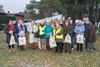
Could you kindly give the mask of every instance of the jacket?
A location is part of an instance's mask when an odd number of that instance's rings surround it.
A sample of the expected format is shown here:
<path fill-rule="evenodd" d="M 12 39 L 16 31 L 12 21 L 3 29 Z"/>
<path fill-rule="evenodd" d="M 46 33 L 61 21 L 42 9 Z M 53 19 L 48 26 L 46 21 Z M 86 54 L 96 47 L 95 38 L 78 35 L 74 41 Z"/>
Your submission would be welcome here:
<path fill-rule="evenodd" d="M 63 30 L 64 34 L 64 39 L 66 35 L 69 34 L 71 36 L 72 36 L 73 30 L 73 28 L 71 24 L 70 23 L 67 27 L 64 23 L 63 29 L 64 31 Z"/>
<path fill-rule="evenodd" d="M 55 34 L 56 34 L 55 38 L 56 42 L 63 42 L 64 40 L 63 33 L 63 29 L 60 25 L 60 27 L 55 29 Z"/>
<path fill-rule="evenodd" d="M 4 32 L 6 35 L 6 43 L 10 44 L 8 43 L 10 43 L 11 34 L 9 34 L 10 29 L 9 28 L 7 25 L 4 30 Z M 14 28 L 13 35 L 15 39 L 16 42 L 16 39 L 15 32 L 16 34 L 15 30 Z"/>
<path fill-rule="evenodd" d="M 45 36 L 46 38 L 50 38 L 50 34 L 51 36 L 53 32 L 53 27 L 51 25 L 47 25 L 44 30 Z"/>
<path fill-rule="evenodd" d="M 17 43 L 18 41 L 18 39 L 19 35 L 18 35 L 20 31 L 19 28 L 19 26 L 21 25 L 17 24 L 15 26 L 15 30 L 16 34 L 15 32 L 16 38 Z M 25 35 L 27 32 L 27 27 L 24 25 L 23 24 Z"/>
<path fill-rule="evenodd" d="M 44 38 L 45 37 L 44 30 L 46 26 L 42 25 L 41 25 L 37 28 L 39 28 L 39 32 L 38 30 L 39 36 L 40 38 Z"/>
<path fill-rule="evenodd" d="M 78 34 L 83 35 L 84 35 L 85 29 L 85 28 L 84 24 L 79 24 L 81 25 L 77 24 L 76 25 L 74 30 L 75 34 L 75 38 Z"/>
<path fill-rule="evenodd" d="M 94 25 L 90 25 L 89 30 L 89 32 L 87 34 L 87 38 L 88 42 L 95 42 L 96 40 L 96 26 Z"/>

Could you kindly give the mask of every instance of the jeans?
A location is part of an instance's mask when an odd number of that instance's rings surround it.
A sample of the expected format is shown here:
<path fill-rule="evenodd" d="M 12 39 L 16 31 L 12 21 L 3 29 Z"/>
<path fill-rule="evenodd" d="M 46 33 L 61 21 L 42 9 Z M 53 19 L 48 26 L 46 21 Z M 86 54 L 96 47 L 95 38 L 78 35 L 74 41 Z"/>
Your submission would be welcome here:
<path fill-rule="evenodd" d="M 88 42 L 88 47 L 87 45 L 88 50 L 91 50 L 89 51 L 94 50 L 94 43 L 92 42 Z"/>
<path fill-rule="evenodd" d="M 76 38 L 74 37 L 72 37 L 71 42 L 72 40 L 71 44 L 71 48 L 74 48 L 74 46 L 76 42 L 75 43 Z"/>

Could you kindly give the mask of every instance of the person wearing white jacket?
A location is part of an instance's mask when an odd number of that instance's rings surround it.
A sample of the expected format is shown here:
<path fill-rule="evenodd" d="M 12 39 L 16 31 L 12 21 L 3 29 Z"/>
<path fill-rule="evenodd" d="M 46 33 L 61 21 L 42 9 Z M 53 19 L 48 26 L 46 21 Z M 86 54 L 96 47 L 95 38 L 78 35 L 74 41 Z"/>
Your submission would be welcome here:
<path fill-rule="evenodd" d="M 33 43 L 35 48 L 37 42 L 37 38 L 38 26 L 34 23 L 36 22 L 32 21 L 30 26 L 28 26 L 29 37 L 29 41 L 30 45 L 32 45 L 31 47 L 33 48 Z"/>

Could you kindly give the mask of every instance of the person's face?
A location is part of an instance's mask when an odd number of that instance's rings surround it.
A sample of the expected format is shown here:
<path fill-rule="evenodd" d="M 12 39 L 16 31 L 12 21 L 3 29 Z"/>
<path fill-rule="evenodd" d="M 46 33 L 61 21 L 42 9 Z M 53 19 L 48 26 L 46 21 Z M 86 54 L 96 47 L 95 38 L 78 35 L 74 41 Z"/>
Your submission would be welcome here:
<path fill-rule="evenodd" d="M 71 17 L 68 17 L 68 20 L 71 20 Z"/>
<path fill-rule="evenodd" d="M 68 25 L 68 21 L 66 21 L 65 24 Z"/>
<path fill-rule="evenodd" d="M 84 22 L 86 21 L 82 21 L 82 24 L 86 23 Z"/>
<path fill-rule="evenodd" d="M 8 22 L 11 24 L 14 22 L 10 21 Z"/>
<path fill-rule="evenodd" d="M 73 22 L 73 20 L 70 20 L 70 24 L 74 23 Z"/>
<path fill-rule="evenodd" d="M 78 25 L 82 24 L 82 20 L 79 20 Z"/>
<path fill-rule="evenodd" d="M 55 26 L 55 22 L 52 22 L 51 25 L 54 26 Z"/>
<path fill-rule="evenodd" d="M 33 26 L 35 24 L 33 20 L 31 23 Z"/>
<path fill-rule="evenodd" d="M 18 20 L 18 23 L 21 24 L 24 22 L 22 20 Z"/>
<path fill-rule="evenodd" d="M 86 24 L 89 24 L 90 23 L 89 18 L 86 18 L 85 21 Z"/>
<path fill-rule="evenodd" d="M 55 24 L 57 28 L 61 25 L 59 23 L 55 23 Z"/>

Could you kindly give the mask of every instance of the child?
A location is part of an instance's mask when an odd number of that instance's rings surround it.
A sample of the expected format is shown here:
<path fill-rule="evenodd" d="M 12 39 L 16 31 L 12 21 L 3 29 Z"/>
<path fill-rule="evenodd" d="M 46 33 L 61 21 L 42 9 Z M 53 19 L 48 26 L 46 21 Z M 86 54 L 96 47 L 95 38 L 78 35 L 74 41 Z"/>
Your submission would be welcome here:
<path fill-rule="evenodd" d="M 76 39 L 77 47 L 77 51 L 81 51 L 82 53 L 83 47 L 84 35 L 85 28 L 83 22 L 82 24 L 82 20 L 78 20 L 77 24 L 76 25 L 74 30 Z"/>

